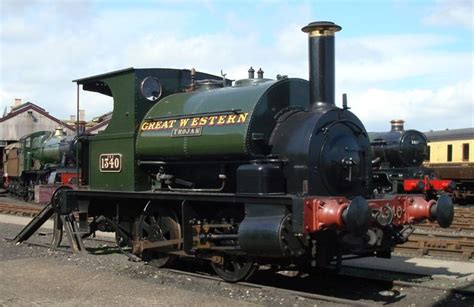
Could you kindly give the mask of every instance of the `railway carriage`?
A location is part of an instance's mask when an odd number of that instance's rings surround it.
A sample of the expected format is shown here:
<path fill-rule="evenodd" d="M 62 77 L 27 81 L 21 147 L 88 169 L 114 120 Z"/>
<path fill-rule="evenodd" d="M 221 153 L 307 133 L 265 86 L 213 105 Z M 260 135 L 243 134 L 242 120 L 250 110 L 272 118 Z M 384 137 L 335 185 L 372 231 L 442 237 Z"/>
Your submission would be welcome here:
<path fill-rule="evenodd" d="M 458 129 L 438 131 L 430 131 L 425 133 L 428 139 L 428 146 L 429 150 L 427 160 L 422 164 L 428 168 L 433 169 L 440 178 L 453 180 L 457 183 L 457 187 L 454 191 L 454 196 L 457 201 L 463 203 L 474 203 L 474 128 L 466 128 L 462 129 Z"/>
<path fill-rule="evenodd" d="M 276 80 L 264 78 L 261 72 L 255 79 L 253 69 L 249 70 L 249 78 L 237 81 L 233 85 L 225 78 L 191 70 L 171 69 L 130 69 L 74 80 L 84 90 L 111 96 L 114 102 L 113 116 L 107 128 L 101 133 L 83 140 L 88 146 L 81 146 L 89 160 L 82 164 L 82 181 L 77 190 L 62 188 L 56 191 L 49 206 L 16 237 L 17 242 L 24 240 L 50 216 L 54 214 L 56 223 L 53 246 L 60 244 L 63 227 L 73 250 L 84 250 L 81 238 L 99 230 L 115 231 L 119 245 L 131 247 L 133 253 L 158 266 L 169 265 L 179 254 L 209 259 L 217 274 L 227 281 L 236 281 L 248 278 L 261 263 L 279 266 L 295 265 L 304 268 L 323 268 L 346 255 L 389 257 L 394 245 L 405 242 L 413 223 L 427 219 L 436 220 L 444 227 L 450 226 L 453 216 L 453 207 L 449 197 L 442 197 L 436 201 L 426 201 L 422 195 L 395 195 L 382 199 L 371 199 L 371 149 L 366 130 L 360 120 L 344 104 L 342 109 L 334 104 L 334 34 L 342 28 L 331 22 L 313 22 L 302 29 L 309 37 L 310 81 L 279 76 Z"/>
<path fill-rule="evenodd" d="M 19 151 L 20 151 L 19 147 L 20 143 L 16 142 L 6 146 L 4 149 L 3 160 L 4 169 L 3 178 L 3 187 L 7 188 L 10 184 L 10 191 L 14 191 L 13 187 L 15 186 L 14 183 L 19 177 L 21 172 L 21 160 L 19 156 Z"/>

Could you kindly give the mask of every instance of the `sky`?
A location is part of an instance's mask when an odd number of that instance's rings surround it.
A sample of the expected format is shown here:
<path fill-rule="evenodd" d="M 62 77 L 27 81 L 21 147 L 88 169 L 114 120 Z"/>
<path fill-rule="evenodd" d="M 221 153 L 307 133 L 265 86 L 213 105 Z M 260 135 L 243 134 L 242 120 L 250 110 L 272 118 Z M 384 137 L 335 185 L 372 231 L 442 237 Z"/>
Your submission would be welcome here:
<path fill-rule="evenodd" d="M 154 1 L 92 0 L 0 0 L 0 115 L 13 104 L 15 98 L 33 102 L 60 119 L 68 119 L 70 115 L 75 114 L 76 88 L 72 80 L 130 67 L 142 68 L 151 67 L 191 69 L 219 75 L 221 70 L 234 80 L 246 78 L 249 67 L 262 68 L 269 79 L 279 74 L 308 79 L 308 58 L 307 35 L 300 29 L 310 22 L 322 20 L 332 21 L 343 27 L 336 35 L 336 104 L 342 106 L 342 93 L 347 93 L 350 108 L 363 122 L 368 131 L 389 131 L 390 119 L 405 119 L 405 128 L 423 131 L 474 127 L 474 47 L 473 0 L 315 0 L 309 1 L 245 0 L 158 0 Z M 81 109 L 86 109 L 86 120 L 113 110 L 110 97 L 81 91 Z"/>

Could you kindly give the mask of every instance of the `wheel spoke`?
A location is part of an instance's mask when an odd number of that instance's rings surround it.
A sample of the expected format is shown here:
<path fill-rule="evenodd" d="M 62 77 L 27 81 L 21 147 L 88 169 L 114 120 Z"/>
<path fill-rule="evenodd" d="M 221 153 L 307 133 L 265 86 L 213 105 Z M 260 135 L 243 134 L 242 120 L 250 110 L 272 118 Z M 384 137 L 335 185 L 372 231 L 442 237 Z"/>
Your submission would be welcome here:
<path fill-rule="evenodd" d="M 225 258 L 223 264 L 210 263 L 217 274 L 223 279 L 229 282 L 236 282 L 247 279 L 255 272 L 256 268 L 253 262 L 242 257 L 228 256 L 222 256 Z"/>
<path fill-rule="evenodd" d="M 150 224 L 149 224 L 144 221 L 143 222 L 142 226 L 144 231 L 145 231 L 147 236 L 151 235 L 150 234 Z"/>
<path fill-rule="evenodd" d="M 151 210 L 139 219 L 140 221 L 137 228 L 138 238 L 145 239 L 151 242 L 156 242 L 164 240 L 172 240 L 181 238 L 181 230 L 176 217 L 169 209 L 163 208 L 156 208 Z M 178 243 L 177 245 L 143 250 L 141 257 L 152 265 L 158 267 L 169 265 L 172 261 L 176 259 L 176 256 L 168 254 L 168 252 L 173 251 L 181 247 Z"/>

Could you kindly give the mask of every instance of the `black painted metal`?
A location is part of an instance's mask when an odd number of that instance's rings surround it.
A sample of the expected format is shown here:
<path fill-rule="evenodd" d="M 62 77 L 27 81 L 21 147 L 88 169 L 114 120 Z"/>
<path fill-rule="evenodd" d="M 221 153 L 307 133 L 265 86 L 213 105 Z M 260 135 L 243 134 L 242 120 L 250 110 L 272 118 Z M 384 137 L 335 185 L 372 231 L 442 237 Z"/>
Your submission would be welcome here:
<path fill-rule="evenodd" d="M 307 112 L 295 112 L 278 124 L 273 133 L 270 142 L 273 147 L 272 154 L 287 162 L 283 169 L 287 185 L 286 190 L 288 194 L 302 195 L 349 196 L 366 195 L 371 181 L 371 168 L 370 145 L 364 128 L 360 120 L 349 111 L 336 108 L 318 109 Z"/>
<path fill-rule="evenodd" d="M 191 220 L 197 217 L 197 214 L 189 203 L 185 201 L 181 202 L 182 221 L 183 245 L 183 249 L 185 253 L 189 254 L 193 254 L 193 230 Z"/>
<path fill-rule="evenodd" d="M 450 226 L 453 220 L 454 216 L 454 208 L 451 197 L 443 193 L 439 198 L 435 205 L 431 206 L 431 218 L 432 220 L 436 219 L 438 223 L 442 228 L 446 228 Z"/>
<path fill-rule="evenodd" d="M 253 67 L 250 67 L 249 71 L 248 69 L 248 79 L 253 79 L 254 77 L 255 69 L 254 71 Z"/>
<path fill-rule="evenodd" d="M 302 198 L 294 198 L 292 208 L 292 218 L 293 216 L 292 231 L 296 234 L 303 234 L 304 230 L 304 199 Z"/>
<path fill-rule="evenodd" d="M 331 22 L 312 22 L 301 30 L 310 34 L 309 35 L 309 70 L 310 92 L 310 99 L 312 106 L 317 108 L 335 105 L 335 41 L 334 32 L 339 31 L 341 27 Z M 314 35 L 310 32 L 320 32 L 320 35 Z M 333 33 L 327 33 L 328 31 Z"/>
<path fill-rule="evenodd" d="M 309 45 L 310 55 L 309 60 L 310 70 L 310 100 L 314 107 L 318 107 L 335 104 L 335 81 L 334 36 L 318 36 L 318 37 L 309 37 Z"/>
<path fill-rule="evenodd" d="M 247 164 L 239 166 L 237 170 L 237 193 L 242 194 L 284 194 L 285 190 L 283 173 L 280 165 L 265 163 L 256 163 L 254 164 Z"/>
<path fill-rule="evenodd" d="M 86 250 L 82 240 L 82 234 L 79 230 L 77 225 L 75 221 L 74 215 L 61 215 L 60 217 L 64 228 L 66 233 L 66 236 L 69 242 L 70 246 L 76 254 L 76 252 L 85 252 Z"/>
<path fill-rule="evenodd" d="M 167 192 L 163 191 L 153 192 L 149 191 L 141 192 L 113 191 L 97 190 L 74 190 L 72 191 L 66 191 L 67 195 L 66 200 L 64 203 L 66 207 L 73 210 L 77 210 L 78 207 L 77 202 L 78 199 L 104 199 L 157 200 L 184 201 L 200 202 L 207 203 L 211 202 L 230 203 L 258 203 L 262 205 L 270 205 L 274 204 L 292 206 L 293 200 L 296 196 L 287 194 L 283 195 L 240 195 L 232 193 L 211 193 L 189 192 Z"/>
<path fill-rule="evenodd" d="M 367 200 L 362 197 L 358 196 L 352 199 L 348 207 L 344 212 L 342 217 L 345 225 L 348 231 L 357 234 L 361 234 L 366 233 L 369 228 L 371 220 L 371 214 L 369 206 Z"/>
<path fill-rule="evenodd" d="M 44 207 L 40 212 L 40 213 L 33 218 L 21 231 L 13 240 L 14 243 L 20 243 L 28 239 L 55 213 L 54 209 L 51 203 L 50 203 Z"/>
<path fill-rule="evenodd" d="M 252 204 L 246 204 L 245 208 L 246 212 L 246 216 L 239 227 L 239 247 L 249 255 L 255 256 L 278 257 L 285 255 L 285 251 L 281 241 L 280 235 L 282 222 L 287 212 L 285 207 L 276 205 L 262 206 L 256 202 Z"/>
<path fill-rule="evenodd" d="M 369 133 L 373 156 L 376 161 L 374 161 L 374 166 L 382 168 L 407 167 L 414 166 L 420 166 L 426 157 L 427 155 L 427 140 L 424 134 L 416 130 L 392 130 L 393 131 L 385 132 L 373 132 Z"/>

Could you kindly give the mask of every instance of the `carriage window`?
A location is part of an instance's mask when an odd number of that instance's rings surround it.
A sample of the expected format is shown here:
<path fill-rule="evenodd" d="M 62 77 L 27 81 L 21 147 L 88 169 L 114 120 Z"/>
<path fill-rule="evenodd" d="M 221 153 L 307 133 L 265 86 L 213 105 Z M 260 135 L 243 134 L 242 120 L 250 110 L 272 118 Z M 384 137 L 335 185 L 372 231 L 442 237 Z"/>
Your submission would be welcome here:
<path fill-rule="evenodd" d="M 469 161 L 469 143 L 466 143 L 462 145 L 462 160 L 465 161 Z"/>
<path fill-rule="evenodd" d="M 451 144 L 447 146 L 447 161 L 450 162 L 452 161 L 452 146 Z"/>
<path fill-rule="evenodd" d="M 431 150 L 430 146 L 427 146 L 426 158 L 426 162 L 427 160 L 429 163 L 430 159 L 430 148 Z"/>

